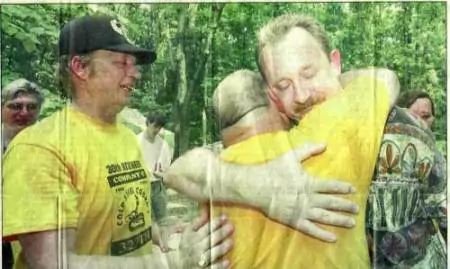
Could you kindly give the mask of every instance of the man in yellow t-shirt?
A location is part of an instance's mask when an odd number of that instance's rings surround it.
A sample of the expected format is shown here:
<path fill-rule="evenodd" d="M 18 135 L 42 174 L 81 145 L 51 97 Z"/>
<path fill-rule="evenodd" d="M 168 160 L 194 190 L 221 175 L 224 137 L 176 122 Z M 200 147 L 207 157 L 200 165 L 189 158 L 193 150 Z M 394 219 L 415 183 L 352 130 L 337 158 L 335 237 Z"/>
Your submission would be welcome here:
<path fill-rule="evenodd" d="M 305 162 L 304 166 L 308 172 L 318 176 L 344 178 L 357 187 L 358 193 L 352 196 L 361 209 L 365 208 L 368 189 L 375 164 L 385 121 L 389 110 L 388 90 L 384 82 L 373 77 L 363 76 L 355 78 L 340 92 L 326 102 L 313 108 L 302 120 L 299 126 L 286 132 L 278 112 L 268 102 L 267 97 L 260 94 L 266 90 L 261 77 L 251 71 L 243 70 L 231 74 L 219 85 L 214 94 L 214 104 L 221 124 L 223 144 L 228 146 L 222 154 L 223 161 L 245 164 L 254 164 L 268 161 L 308 141 L 326 141 L 328 151 Z M 297 232 L 290 228 L 269 219 L 259 211 L 240 205 L 216 203 L 213 209 L 214 214 L 226 213 L 235 224 L 235 247 L 227 257 L 232 261 L 232 268 L 328 268 L 332 266 L 340 268 L 370 268 L 364 229 L 364 214 L 358 214 L 356 227 L 352 230 L 337 228 L 331 230 L 341 238 L 334 244 L 326 243 Z M 241 103 L 254 107 L 251 111 L 242 108 Z M 335 158 L 335 152 L 340 152 L 339 158 Z"/>
<path fill-rule="evenodd" d="M 264 38 L 261 52 L 262 65 L 269 67 L 264 75 L 269 84 L 268 91 L 271 102 L 276 109 L 284 113 L 279 117 L 286 122 L 291 118 L 301 119 L 300 124 L 289 133 L 269 134 L 245 141 L 226 150 L 222 157 L 224 161 L 251 164 L 268 161 L 293 148 L 307 141 L 319 142 L 323 141 L 327 143 L 327 151 L 321 155 L 304 162 L 307 171 L 317 176 L 344 178 L 357 187 L 358 194 L 351 198 L 358 203 L 361 210 L 365 209 L 367 194 L 376 160 L 384 125 L 390 105 L 394 104 L 398 89 L 398 83 L 393 73 L 386 70 L 371 71 L 365 70 L 343 75 L 343 81 L 353 81 L 342 91 L 337 75 L 327 57 L 323 47 L 312 28 L 317 32 L 321 29 L 316 21 L 307 17 L 293 16 L 287 19 L 289 23 L 277 21 L 273 24 L 288 24 L 284 31 L 277 32 L 277 39 L 269 35 L 269 43 Z M 331 266 L 346 268 L 366 268 L 370 266 L 364 231 L 364 214 L 357 215 L 355 230 L 347 230 L 336 228 L 329 229 L 338 235 L 339 241 L 335 244 L 327 244 L 308 237 L 270 220 L 253 222 L 254 217 L 232 209 L 231 211 L 225 210 L 236 223 L 236 246 L 230 257 L 236 268 L 327 268 Z M 235 143 L 262 132 L 257 122 L 247 122 L 249 130 L 242 126 L 227 128 L 234 120 L 226 119 L 222 134 L 225 145 Z M 312 110 L 312 106 L 323 97 L 335 96 L 334 98 Z M 236 98 L 232 104 L 246 99 L 235 93 L 228 95 Z M 226 88 L 239 89 L 237 82 Z M 233 107 L 228 110 L 238 113 L 240 107 Z M 369 75 L 352 80 L 358 74 Z M 387 87 L 393 83 L 397 87 Z M 291 104 L 304 104 L 299 107 Z M 341 152 L 337 159 L 336 152 Z M 375 77 L 384 78 L 378 81 Z M 259 248 L 251 247 L 258 244 Z M 259 219 L 264 217 L 260 214 Z"/>
<path fill-rule="evenodd" d="M 152 253 L 152 230 L 150 202 L 150 176 L 146 170 L 141 150 L 132 131 L 117 122 L 116 117 L 129 100 L 134 82 L 141 76 L 135 64 L 150 64 L 157 58 L 153 49 L 141 49 L 131 44 L 123 34 L 120 23 L 112 17 L 96 15 L 73 19 L 62 28 L 59 41 L 61 79 L 72 100 L 72 104 L 20 133 L 10 144 L 4 156 L 3 171 L 3 238 L 9 240 L 19 239 L 22 250 L 14 268 L 193 268 L 208 253 L 213 252 L 210 262 L 220 268 L 226 268 L 227 261 L 214 262 L 231 248 L 232 243 L 228 237 L 233 227 L 222 217 L 213 220 L 211 225 L 205 225 L 207 220 L 205 215 L 186 229 L 178 249 L 166 254 Z M 206 244 L 211 236 L 223 242 L 219 244 Z"/>

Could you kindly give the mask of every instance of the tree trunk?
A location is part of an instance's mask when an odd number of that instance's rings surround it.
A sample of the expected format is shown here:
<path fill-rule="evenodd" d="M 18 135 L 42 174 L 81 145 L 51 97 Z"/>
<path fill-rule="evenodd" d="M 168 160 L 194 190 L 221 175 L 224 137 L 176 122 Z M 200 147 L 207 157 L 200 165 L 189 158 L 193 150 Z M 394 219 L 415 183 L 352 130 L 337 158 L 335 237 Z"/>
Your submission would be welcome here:
<path fill-rule="evenodd" d="M 182 110 L 183 105 L 186 99 L 187 89 L 186 64 L 186 56 L 184 52 L 184 40 L 183 35 L 186 28 L 187 22 L 187 11 L 181 10 L 178 24 L 176 58 L 178 74 L 177 85 L 177 90 L 178 92 L 176 102 L 174 107 L 175 121 L 175 142 L 176 146 L 175 151 L 175 158 L 182 154 L 182 150 L 181 149 L 185 147 L 186 140 L 185 133 L 186 129 L 185 116 Z"/>
<path fill-rule="evenodd" d="M 193 45 L 182 37 L 187 33 L 191 33 L 195 31 L 195 22 L 198 4 L 190 4 L 187 12 L 181 12 L 179 20 L 178 34 L 177 51 L 178 85 L 178 93 L 176 103 L 174 107 L 174 114 L 176 115 L 175 124 L 175 140 L 176 142 L 175 157 L 177 157 L 189 149 L 190 133 L 190 115 L 189 111 L 191 103 L 192 92 L 201 85 L 204 79 L 205 71 L 209 58 L 214 35 L 216 31 L 218 22 L 222 13 L 224 5 L 222 4 L 212 5 L 211 7 L 213 16 L 212 21 L 212 27 L 208 34 L 202 53 L 200 53 L 196 56 L 202 57 L 193 64 L 187 61 L 186 53 L 188 46 Z M 187 67 L 194 68 L 196 70 L 192 77 L 188 77 Z"/>

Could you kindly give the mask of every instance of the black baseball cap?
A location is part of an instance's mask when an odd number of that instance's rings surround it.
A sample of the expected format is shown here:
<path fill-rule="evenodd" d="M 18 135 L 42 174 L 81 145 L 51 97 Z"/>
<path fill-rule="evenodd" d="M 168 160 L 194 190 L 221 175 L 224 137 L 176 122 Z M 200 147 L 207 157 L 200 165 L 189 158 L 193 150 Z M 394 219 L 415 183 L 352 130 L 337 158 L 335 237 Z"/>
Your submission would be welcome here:
<path fill-rule="evenodd" d="M 147 49 L 136 47 L 127 37 L 124 33 L 121 25 L 119 21 L 113 17 L 102 15 L 90 15 L 74 19 L 65 24 L 61 30 L 59 38 L 59 51 L 60 55 L 75 55 L 88 53 L 100 49 L 130 54 L 136 56 L 136 64 L 152 64 L 156 59 L 156 54 L 152 45 Z"/>

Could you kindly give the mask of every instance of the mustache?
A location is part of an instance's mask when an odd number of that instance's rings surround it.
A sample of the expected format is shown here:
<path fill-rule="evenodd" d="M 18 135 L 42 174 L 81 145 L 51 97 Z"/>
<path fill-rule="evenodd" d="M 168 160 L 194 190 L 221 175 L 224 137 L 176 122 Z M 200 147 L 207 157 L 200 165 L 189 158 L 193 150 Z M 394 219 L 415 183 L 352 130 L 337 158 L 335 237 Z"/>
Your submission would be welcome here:
<path fill-rule="evenodd" d="M 325 95 L 320 93 L 318 93 L 311 95 L 306 101 L 302 102 L 296 102 L 296 104 L 294 112 L 300 114 L 304 114 L 308 112 L 312 109 L 312 107 L 326 100 L 326 96 Z"/>

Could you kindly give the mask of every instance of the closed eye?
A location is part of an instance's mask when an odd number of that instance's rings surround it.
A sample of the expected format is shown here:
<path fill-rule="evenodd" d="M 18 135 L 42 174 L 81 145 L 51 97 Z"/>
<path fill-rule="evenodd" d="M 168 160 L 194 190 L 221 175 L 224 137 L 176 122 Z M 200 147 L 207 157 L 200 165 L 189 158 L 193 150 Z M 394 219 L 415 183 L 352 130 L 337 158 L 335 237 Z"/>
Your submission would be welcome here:
<path fill-rule="evenodd" d="M 282 91 L 285 90 L 289 89 L 292 84 L 291 81 L 287 80 L 283 80 L 279 82 L 278 82 L 275 87 L 280 90 Z"/>
<path fill-rule="evenodd" d="M 311 65 L 307 65 L 301 69 L 301 76 L 307 79 L 313 78 L 317 73 L 317 68 L 315 66 Z"/>
<path fill-rule="evenodd" d="M 120 60 L 118 61 L 113 61 L 113 63 L 117 66 L 121 68 L 125 68 L 127 65 L 127 61 L 125 60 Z"/>

